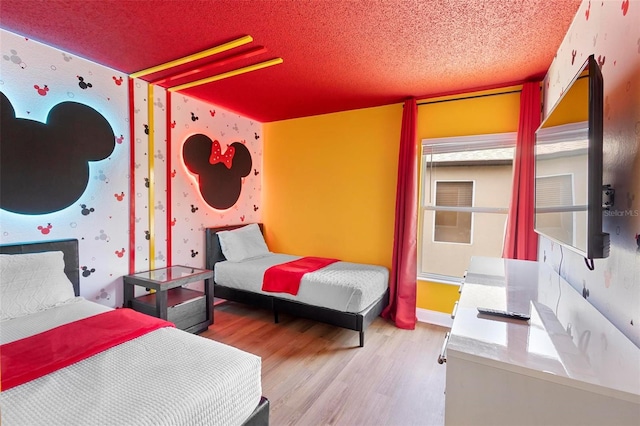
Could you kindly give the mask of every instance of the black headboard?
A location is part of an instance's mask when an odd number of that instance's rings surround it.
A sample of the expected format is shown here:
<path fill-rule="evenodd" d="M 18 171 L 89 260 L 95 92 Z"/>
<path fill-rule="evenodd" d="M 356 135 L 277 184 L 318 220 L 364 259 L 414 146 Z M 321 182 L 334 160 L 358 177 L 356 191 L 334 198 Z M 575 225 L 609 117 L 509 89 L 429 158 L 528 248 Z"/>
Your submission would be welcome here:
<path fill-rule="evenodd" d="M 73 285 L 75 295 L 79 297 L 79 262 L 78 239 L 65 239 L 63 240 L 58 240 L 38 242 L 20 243 L 0 245 L 0 254 L 15 254 L 36 253 L 50 251 L 62 251 L 65 265 L 65 273 Z"/>
<path fill-rule="evenodd" d="M 218 237 L 216 232 L 238 229 L 249 224 L 241 224 L 239 225 L 232 225 L 214 228 L 206 228 L 205 240 L 206 252 L 206 269 L 214 269 L 215 263 L 226 260 L 225 256 L 223 255 Z M 259 223 L 259 228 L 264 235 L 263 223 Z"/>

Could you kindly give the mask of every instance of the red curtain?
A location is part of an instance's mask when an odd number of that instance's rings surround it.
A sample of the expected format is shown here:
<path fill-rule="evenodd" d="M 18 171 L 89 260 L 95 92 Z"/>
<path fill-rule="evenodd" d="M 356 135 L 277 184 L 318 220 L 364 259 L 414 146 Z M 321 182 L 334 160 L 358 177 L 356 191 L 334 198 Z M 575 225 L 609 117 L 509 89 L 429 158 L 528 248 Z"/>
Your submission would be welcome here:
<path fill-rule="evenodd" d="M 538 238 L 534 230 L 534 172 L 534 152 L 535 132 L 540 125 L 541 119 L 540 87 L 539 82 L 528 82 L 523 85 L 520 101 L 520 111 L 519 124 L 514 162 L 513 184 L 511 202 L 508 217 L 503 254 L 503 258 L 527 260 L 537 260 Z"/>
<path fill-rule="evenodd" d="M 399 156 L 395 216 L 394 244 L 391 275 L 389 280 L 390 296 L 390 303 L 382 313 L 383 317 L 393 320 L 397 327 L 405 329 L 414 329 L 417 321 L 416 315 L 417 257 L 416 243 L 417 235 L 417 171 L 416 138 L 417 107 L 415 98 L 411 98 L 404 103 Z"/>

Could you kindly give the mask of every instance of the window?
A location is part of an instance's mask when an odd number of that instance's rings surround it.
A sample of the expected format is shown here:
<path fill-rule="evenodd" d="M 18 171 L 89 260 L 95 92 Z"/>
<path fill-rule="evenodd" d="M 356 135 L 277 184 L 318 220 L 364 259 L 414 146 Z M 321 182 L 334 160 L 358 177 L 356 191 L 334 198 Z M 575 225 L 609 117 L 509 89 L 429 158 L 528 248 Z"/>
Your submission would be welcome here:
<path fill-rule="evenodd" d="M 428 139 L 422 140 L 421 187 L 421 212 L 419 220 L 418 255 L 418 277 L 425 279 L 446 282 L 460 282 L 472 256 L 483 256 L 498 257 L 502 256 L 507 215 L 511 196 L 512 178 L 512 167 L 516 133 L 450 138 Z"/>
<path fill-rule="evenodd" d="M 473 189 L 473 182 L 466 181 L 462 182 L 448 181 L 436 181 L 435 196 L 436 196 L 435 205 L 438 207 L 452 207 L 452 210 L 440 211 L 435 211 L 435 220 L 433 234 L 434 241 L 438 242 L 461 243 L 471 243 L 471 212 L 453 210 L 458 207 L 472 207 Z"/>

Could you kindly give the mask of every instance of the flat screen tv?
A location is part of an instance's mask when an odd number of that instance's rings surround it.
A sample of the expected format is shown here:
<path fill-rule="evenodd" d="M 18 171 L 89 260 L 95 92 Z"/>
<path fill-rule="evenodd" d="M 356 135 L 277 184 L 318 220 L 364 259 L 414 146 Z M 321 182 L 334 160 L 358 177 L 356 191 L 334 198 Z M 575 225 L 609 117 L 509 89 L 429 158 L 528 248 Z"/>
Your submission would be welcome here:
<path fill-rule="evenodd" d="M 592 54 L 569 85 L 536 132 L 535 151 L 535 232 L 583 256 L 587 260 L 609 256 L 609 234 L 602 232 L 603 202 L 603 78 L 597 63 Z"/>

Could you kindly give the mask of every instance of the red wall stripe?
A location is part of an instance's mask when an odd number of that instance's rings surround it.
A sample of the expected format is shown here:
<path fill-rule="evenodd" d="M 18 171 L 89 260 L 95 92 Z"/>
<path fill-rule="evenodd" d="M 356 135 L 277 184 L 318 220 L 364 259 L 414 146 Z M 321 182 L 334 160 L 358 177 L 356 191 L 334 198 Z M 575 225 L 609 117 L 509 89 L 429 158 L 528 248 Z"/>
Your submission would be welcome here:
<path fill-rule="evenodd" d="M 130 160 L 129 183 L 129 205 L 130 209 L 129 220 L 129 273 L 135 273 L 135 140 L 134 105 L 134 79 L 128 78 L 129 84 L 128 88 L 129 94 L 129 114 L 130 136 Z"/>
<path fill-rule="evenodd" d="M 167 165 L 166 178 L 167 218 L 166 222 L 167 229 L 166 233 L 167 237 L 167 265 L 172 266 L 172 184 L 172 136 L 171 120 L 172 116 L 171 111 L 171 92 L 166 89 L 166 149 Z"/>

